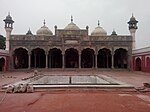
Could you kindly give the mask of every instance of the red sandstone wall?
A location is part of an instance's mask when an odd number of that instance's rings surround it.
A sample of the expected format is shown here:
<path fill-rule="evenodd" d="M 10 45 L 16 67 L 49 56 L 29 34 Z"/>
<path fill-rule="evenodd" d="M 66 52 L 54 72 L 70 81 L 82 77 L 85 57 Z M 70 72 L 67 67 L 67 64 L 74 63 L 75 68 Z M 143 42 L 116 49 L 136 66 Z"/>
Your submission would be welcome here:
<path fill-rule="evenodd" d="M 150 74 L 150 67 L 146 67 L 148 68 L 143 68 L 142 71 L 145 72 L 149 72 Z"/>
<path fill-rule="evenodd" d="M 5 70 L 8 71 L 9 69 L 9 57 L 7 55 L 6 59 L 6 63 Z"/>
<path fill-rule="evenodd" d="M 132 57 L 132 68 L 135 72 L 137 70 L 136 67 L 136 59 L 135 61 L 136 57 L 141 57 L 141 71 L 145 72 L 149 72 L 150 74 L 150 66 L 149 66 L 147 66 L 147 63 L 146 65 L 147 62 L 148 64 L 149 65 L 150 65 L 150 61 L 148 62 L 147 61 L 146 59 L 146 62 L 146 63 L 145 62 L 145 60 L 146 56 L 150 55 L 150 54 L 145 54 L 147 55 L 137 55 Z"/>

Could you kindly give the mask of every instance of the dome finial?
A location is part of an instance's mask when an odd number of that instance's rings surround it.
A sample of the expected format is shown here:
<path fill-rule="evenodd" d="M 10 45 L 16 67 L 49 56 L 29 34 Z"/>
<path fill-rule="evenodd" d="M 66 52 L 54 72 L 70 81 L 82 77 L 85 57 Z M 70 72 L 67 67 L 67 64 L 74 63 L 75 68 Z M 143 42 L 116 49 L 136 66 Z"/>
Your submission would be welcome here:
<path fill-rule="evenodd" d="M 30 26 L 29 29 L 27 33 L 25 34 L 28 35 L 32 35 L 32 33 L 30 29 Z"/>
<path fill-rule="evenodd" d="M 134 14 L 132 12 L 132 17 L 134 17 Z"/>
<path fill-rule="evenodd" d="M 46 23 L 44 18 L 44 23 L 43 21 L 44 27 Z"/>
<path fill-rule="evenodd" d="M 118 35 L 117 34 L 115 30 L 115 28 L 113 28 L 113 31 L 111 35 L 114 36 Z"/>
<path fill-rule="evenodd" d="M 10 15 L 10 10 L 8 13 L 9 17 Z"/>
<path fill-rule="evenodd" d="M 71 14 L 71 22 L 73 22 L 73 16 Z"/>
<path fill-rule="evenodd" d="M 100 23 L 98 19 L 98 28 L 100 25 Z"/>

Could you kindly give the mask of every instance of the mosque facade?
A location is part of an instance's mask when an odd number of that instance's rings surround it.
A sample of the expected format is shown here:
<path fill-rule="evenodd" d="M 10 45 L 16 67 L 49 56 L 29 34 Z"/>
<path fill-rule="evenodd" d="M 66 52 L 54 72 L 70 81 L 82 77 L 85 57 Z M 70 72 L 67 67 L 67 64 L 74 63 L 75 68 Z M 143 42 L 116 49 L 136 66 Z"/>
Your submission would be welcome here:
<path fill-rule="evenodd" d="M 55 30 L 54 34 L 46 25 L 45 20 L 41 28 L 37 30 L 36 34 L 32 34 L 31 29 L 25 34 L 21 35 L 15 34 L 15 35 L 11 33 L 13 29 L 13 24 L 14 22 L 9 13 L 8 16 L 4 20 L 5 24 L 6 36 L 6 49 L 9 53 L 9 57 L 8 66 L 9 70 L 20 69 L 35 69 L 39 68 L 50 69 L 82 69 L 86 68 L 90 69 L 127 69 L 131 70 L 132 63 L 132 51 L 135 45 L 135 32 L 137 28 L 137 22 L 134 16 L 131 17 L 128 23 L 129 25 L 129 30 L 132 35 L 117 35 L 114 30 L 111 35 L 108 35 L 106 31 L 101 27 L 99 21 L 97 27 L 93 30 L 91 34 L 89 34 L 89 28 L 87 25 L 84 29 L 80 29 L 74 22 L 71 16 L 71 21 L 64 29 L 60 29 L 54 25 Z"/>

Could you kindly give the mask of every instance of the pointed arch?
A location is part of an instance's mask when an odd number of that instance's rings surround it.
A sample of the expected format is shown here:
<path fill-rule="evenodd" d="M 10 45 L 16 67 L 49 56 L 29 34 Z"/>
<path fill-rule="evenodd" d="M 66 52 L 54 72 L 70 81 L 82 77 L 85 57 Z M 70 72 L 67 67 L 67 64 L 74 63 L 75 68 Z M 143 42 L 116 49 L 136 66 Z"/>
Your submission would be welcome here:
<path fill-rule="evenodd" d="M 117 68 L 127 68 L 127 62 L 128 58 L 127 54 L 128 54 L 127 50 L 122 48 L 117 49 L 115 50 L 114 59 L 114 67 Z"/>
<path fill-rule="evenodd" d="M 6 60 L 2 57 L 1 59 L 0 57 L 0 71 L 4 71 L 5 64 Z"/>
<path fill-rule="evenodd" d="M 111 51 L 108 49 L 106 48 L 102 48 L 104 49 L 100 49 L 98 52 L 97 61 L 97 67 L 100 68 L 111 68 Z"/>
<path fill-rule="evenodd" d="M 68 68 L 78 68 L 79 66 L 79 55 L 78 50 L 73 48 L 70 48 L 66 50 L 65 53 L 65 67 Z"/>
<path fill-rule="evenodd" d="M 17 69 L 28 68 L 28 51 L 24 48 L 18 48 L 14 50 L 13 61 L 14 59 L 13 63 L 14 61 L 14 68 Z"/>
<path fill-rule="evenodd" d="M 94 64 L 95 61 L 94 50 L 89 48 L 85 48 L 87 49 L 83 49 L 81 53 L 81 68 L 90 68 L 94 67 L 95 63 Z"/>
<path fill-rule="evenodd" d="M 44 49 L 38 48 L 36 48 L 32 50 L 31 53 L 31 67 L 34 68 L 45 68 L 46 64 L 46 57 Z"/>
<path fill-rule="evenodd" d="M 49 50 L 48 59 L 48 67 L 51 68 L 62 68 L 62 51 L 60 49 L 54 48 Z"/>
<path fill-rule="evenodd" d="M 141 59 L 138 57 L 136 60 L 136 71 L 141 71 Z"/>

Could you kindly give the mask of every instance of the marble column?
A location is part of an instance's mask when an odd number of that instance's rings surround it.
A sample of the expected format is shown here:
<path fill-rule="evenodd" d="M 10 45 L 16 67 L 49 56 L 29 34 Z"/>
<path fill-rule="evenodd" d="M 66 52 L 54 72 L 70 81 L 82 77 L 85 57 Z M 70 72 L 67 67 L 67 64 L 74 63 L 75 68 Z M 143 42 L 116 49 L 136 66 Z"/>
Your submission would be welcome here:
<path fill-rule="evenodd" d="M 97 53 L 95 53 L 95 67 L 97 70 Z"/>
<path fill-rule="evenodd" d="M 31 69 L 31 52 L 29 50 L 28 55 L 28 69 Z"/>
<path fill-rule="evenodd" d="M 111 55 L 112 55 L 111 59 L 112 57 L 111 62 L 112 60 L 111 64 L 112 62 L 111 68 L 114 69 L 114 52 L 113 50 Z"/>
<path fill-rule="evenodd" d="M 130 54 L 127 54 L 127 67 L 129 70 L 133 70 L 131 68 L 131 59 L 132 59 Z"/>
<path fill-rule="evenodd" d="M 79 69 L 81 69 L 81 52 L 79 52 Z"/>

